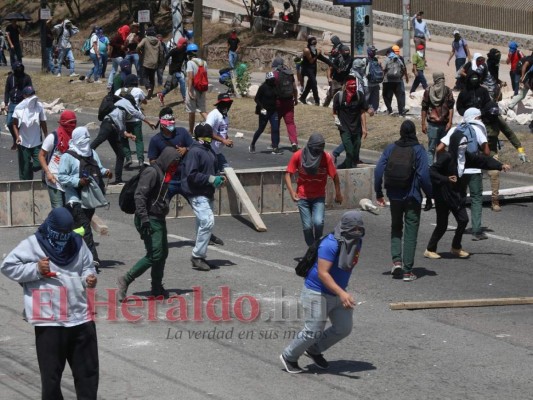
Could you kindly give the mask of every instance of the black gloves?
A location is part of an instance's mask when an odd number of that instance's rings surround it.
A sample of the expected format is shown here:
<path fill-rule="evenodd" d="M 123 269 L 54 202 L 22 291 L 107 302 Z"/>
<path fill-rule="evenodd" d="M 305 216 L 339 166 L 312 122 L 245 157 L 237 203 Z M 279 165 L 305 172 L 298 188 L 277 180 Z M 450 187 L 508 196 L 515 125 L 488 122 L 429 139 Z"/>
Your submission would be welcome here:
<path fill-rule="evenodd" d="M 426 204 L 423 210 L 425 211 L 429 211 L 431 210 L 433 206 L 432 199 L 430 198 L 426 198 Z"/>
<path fill-rule="evenodd" d="M 149 221 L 147 221 L 142 223 L 140 232 L 141 234 L 141 239 L 144 239 L 150 236 L 153 232 L 151 225 Z"/>

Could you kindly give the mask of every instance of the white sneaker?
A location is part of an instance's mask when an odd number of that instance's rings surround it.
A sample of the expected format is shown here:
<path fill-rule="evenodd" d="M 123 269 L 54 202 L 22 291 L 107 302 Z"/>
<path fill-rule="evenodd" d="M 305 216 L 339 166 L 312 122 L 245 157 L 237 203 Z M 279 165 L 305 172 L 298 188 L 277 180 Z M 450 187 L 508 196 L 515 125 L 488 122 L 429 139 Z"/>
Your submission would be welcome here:
<path fill-rule="evenodd" d="M 92 83 L 98 83 L 96 84 L 103 83 L 99 80 L 96 80 Z"/>
<path fill-rule="evenodd" d="M 79 74 L 75 73 L 72 73 L 68 76 L 73 77 L 79 77 Z"/>
<path fill-rule="evenodd" d="M 61 73 L 59 73 L 55 76 L 57 77 L 61 77 Z"/>

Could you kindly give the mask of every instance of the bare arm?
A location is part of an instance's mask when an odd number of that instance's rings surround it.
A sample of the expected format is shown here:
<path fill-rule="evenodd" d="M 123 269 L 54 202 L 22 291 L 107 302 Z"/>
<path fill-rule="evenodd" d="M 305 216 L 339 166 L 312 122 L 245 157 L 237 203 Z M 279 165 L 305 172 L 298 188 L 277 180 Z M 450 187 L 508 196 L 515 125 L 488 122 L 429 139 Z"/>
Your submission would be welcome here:
<path fill-rule="evenodd" d="M 299 199 L 292 186 L 292 174 L 288 172 L 286 172 L 285 175 L 285 184 L 288 191 L 293 201 L 298 201 Z"/>
<path fill-rule="evenodd" d="M 344 290 L 338 285 L 330 274 L 330 270 L 333 265 L 332 261 L 328 261 L 318 257 L 318 264 L 317 269 L 319 278 L 329 291 L 333 293 L 339 297 L 345 309 L 346 308 L 354 308 L 355 304 L 355 301 L 352 295 L 351 295 Z"/>

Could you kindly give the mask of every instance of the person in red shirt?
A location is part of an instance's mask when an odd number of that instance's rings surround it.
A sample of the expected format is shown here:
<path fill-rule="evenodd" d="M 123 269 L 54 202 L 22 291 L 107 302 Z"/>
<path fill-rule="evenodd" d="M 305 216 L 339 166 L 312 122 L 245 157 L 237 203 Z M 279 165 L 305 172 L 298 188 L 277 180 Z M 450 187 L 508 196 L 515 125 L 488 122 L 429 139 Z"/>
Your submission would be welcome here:
<path fill-rule="evenodd" d="M 304 238 L 308 247 L 321 237 L 323 232 L 325 208 L 325 190 L 328 176 L 333 179 L 335 187 L 335 202 L 341 204 L 343 200 L 340 188 L 340 184 L 336 168 L 331 155 L 324 151 L 325 147 L 325 141 L 322 135 L 318 133 L 312 133 L 305 148 L 297 151 L 293 154 L 286 169 L 285 178 L 286 186 L 293 201 L 297 202 L 303 228 Z M 292 175 L 297 174 L 297 189 L 295 193 L 292 184 Z"/>
<path fill-rule="evenodd" d="M 516 71 L 516 66 L 519 60 L 525 56 L 518 48 L 518 44 L 512 40 L 509 44 L 509 50 L 506 62 L 506 64 L 510 64 L 510 77 L 513 91 L 515 96 L 518 94 L 521 74 L 520 71 Z"/>

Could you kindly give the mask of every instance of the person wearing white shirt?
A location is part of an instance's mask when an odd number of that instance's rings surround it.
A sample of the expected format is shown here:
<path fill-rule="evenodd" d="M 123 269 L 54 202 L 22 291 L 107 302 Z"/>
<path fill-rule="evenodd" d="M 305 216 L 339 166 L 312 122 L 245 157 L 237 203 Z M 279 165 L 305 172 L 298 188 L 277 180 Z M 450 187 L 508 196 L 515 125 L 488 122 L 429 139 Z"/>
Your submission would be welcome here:
<path fill-rule="evenodd" d="M 87 83 L 99 83 L 99 79 L 101 72 L 100 58 L 99 45 L 99 38 L 96 32 L 101 28 L 95 27 L 91 35 L 90 40 L 90 46 L 89 56 L 94 65 L 87 75 L 85 79 Z M 93 81 L 92 76 L 95 76 Z"/>
<path fill-rule="evenodd" d="M 227 93 L 217 95 L 219 96 L 215 105 L 216 108 L 207 115 L 206 121 L 213 129 L 214 136 L 218 136 L 225 141 L 228 140 L 228 134 L 229 122 L 228 113 L 233 101 Z M 221 150 L 224 145 L 227 145 L 222 141 L 217 140 L 213 142 L 211 147 L 217 158 L 218 166 L 218 170 L 223 171 L 225 167 L 229 167 L 229 164 Z"/>

